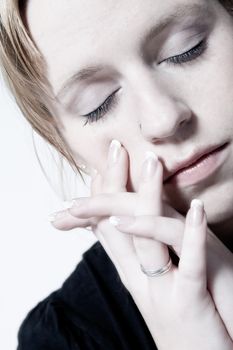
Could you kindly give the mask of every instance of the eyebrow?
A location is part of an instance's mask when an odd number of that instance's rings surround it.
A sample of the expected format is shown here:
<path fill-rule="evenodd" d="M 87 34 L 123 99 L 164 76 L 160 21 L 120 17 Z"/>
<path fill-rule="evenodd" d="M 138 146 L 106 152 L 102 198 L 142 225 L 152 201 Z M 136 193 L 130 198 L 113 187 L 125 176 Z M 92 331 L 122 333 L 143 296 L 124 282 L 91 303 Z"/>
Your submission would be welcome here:
<path fill-rule="evenodd" d="M 155 37 L 168 26 L 174 22 L 188 15 L 194 16 L 194 15 L 203 17 L 203 16 L 207 17 L 210 11 L 208 4 L 198 4 L 194 4 L 180 5 L 176 7 L 174 12 L 173 12 L 168 15 L 164 16 L 153 26 L 143 35 L 142 41 L 141 48 L 148 42 Z M 55 98 L 59 100 L 63 98 L 66 93 L 70 90 L 73 85 L 79 82 L 83 82 L 88 80 L 105 69 L 107 66 L 99 64 L 100 65 L 91 65 L 84 68 L 80 70 L 75 73 L 64 82 L 55 97 Z"/>

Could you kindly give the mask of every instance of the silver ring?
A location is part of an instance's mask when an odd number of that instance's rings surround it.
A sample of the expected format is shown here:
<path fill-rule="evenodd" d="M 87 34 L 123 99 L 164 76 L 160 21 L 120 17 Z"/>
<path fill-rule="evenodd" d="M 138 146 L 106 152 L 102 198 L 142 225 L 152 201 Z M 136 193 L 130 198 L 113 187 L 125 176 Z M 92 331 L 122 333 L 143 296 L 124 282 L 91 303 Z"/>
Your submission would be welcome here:
<path fill-rule="evenodd" d="M 157 270 L 154 270 L 146 269 L 140 264 L 141 269 L 143 273 L 147 275 L 149 277 L 157 277 L 162 275 L 166 273 L 171 269 L 172 265 L 172 261 L 170 256 L 169 255 L 169 260 L 167 264 L 163 267 Z"/>

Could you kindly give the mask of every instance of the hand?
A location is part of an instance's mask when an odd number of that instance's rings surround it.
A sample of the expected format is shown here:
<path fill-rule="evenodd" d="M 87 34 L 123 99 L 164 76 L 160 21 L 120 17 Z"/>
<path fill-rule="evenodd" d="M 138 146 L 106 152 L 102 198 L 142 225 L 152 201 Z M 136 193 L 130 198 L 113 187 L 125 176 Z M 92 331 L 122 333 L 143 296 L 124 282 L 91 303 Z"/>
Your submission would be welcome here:
<path fill-rule="evenodd" d="M 180 258 L 183 237 L 185 218 L 173 208 L 164 202 L 163 204 L 164 216 L 146 215 L 134 216 L 136 209 L 136 198 L 134 193 L 121 192 L 120 193 L 108 194 L 97 194 L 91 198 L 83 198 L 78 200 L 83 204 L 81 208 L 77 209 L 73 209 L 73 214 L 78 217 L 71 216 L 68 211 L 61 212 L 62 218 L 56 221 L 57 228 L 63 230 L 69 230 L 75 227 L 83 227 L 95 225 L 98 221 L 97 217 L 107 217 L 113 215 L 125 215 L 118 218 L 128 220 L 128 224 L 121 224 L 118 228 L 123 232 L 132 234 L 157 240 L 169 246 Z M 208 289 L 214 301 L 216 307 L 232 339 L 233 339 L 233 300 L 232 296 L 233 284 L 233 255 L 213 233 L 207 226 L 207 281 Z M 108 247 L 101 241 L 110 257 L 111 254 Z M 122 247 L 121 249 L 124 256 L 124 251 Z M 99 182 L 95 179 L 95 183 Z"/>
<path fill-rule="evenodd" d="M 81 208 L 73 208 L 73 213 L 77 218 L 72 217 L 67 213 L 68 222 L 64 217 L 59 223 L 61 229 L 71 229 L 78 226 L 83 227 L 96 224 L 98 216 L 125 215 L 117 218 L 128 220 L 128 224 L 123 224 L 116 226 L 123 232 L 128 233 L 143 237 L 151 238 L 170 246 L 171 249 L 180 257 L 184 228 L 185 218 L 173 208 L 164 202 L 163 205 L 164 216 L 147 215 L 133 216 L 136 211 L 136 198 L 134 193 L 121 192 L 114 194 L 99 194 L 92 198 L 83 198 L 78 201 L 83 204 Z M 233 339 L 233 300 L 232 296 L 233 284 L 233 255 L 213 233 L 207 226 L 207 273 L 208 289 L 214 301 L 216 307 L 232 339 Z M 105 250 L 111 255 L 109 248 L 105 245 Z"/>
<path fill-rule="evenodd" d="M 232 345 L 220 318 L 215 309 L 214 304 L 206 288 L 205 259 L 205 233 L 206 217 L 202 226 L 194 230 L 186 222 L 179 269 L 173 267 L 165 276 L 154 279 L 148 279 L 138 268 L 139 262 L 148 267 L 163 266 L 168 256 L 167 245 L 144 238 L 134 238 L 116 231 L 103 216 L 107 214 L 99 211 L 94 215 L 89 202 L 88 208 L 85 206 L 85 212 L 87 217 L 97 215 L 99 219 L 95 219 L 94 230 L 109 255 L 112 259 L 136 302 L 150 329 L 161 349 L 169 348 L 172 343 L 177 345 L 179 349 L 190 347 L 184 344 L 187 341 L 196 347 L 198 343 L 195 334 L 206 336 L 208 340 L 203 347 L 203 338 L 200 344 L 202 349 L 227 348 Z M 147 181 L 142 180 L 137 194 L 118 193 L 125 196 L 125 206 L 131 203 L 136 211 L 130 215 L 162 215 L 163 206 L 161 199 L 161 191 L 162 185 L 161 178 L 162 170 L 159 162 L 157 172 Z M 118 165 L 109 168 L 103 180 L 99 175 L 93 182 L 95 188 L 99 188 L 102 181 L 102 192 L 115 192 L 122 191 L 126 180 L 125 174 L 120 173 L 123 164 L 124 155 Z M 164 335 L 164 329 L 168 330 L 169 338 Z M 183 315 L 188 321 L 184 328 Z M 209 343 L 211 338 L 214 339 L 214 346 Z M 181 338 L 177 339 L 178 332 L 182 332 Z M 188 302 L 192 302 L 192 308 L 188 307 Z M 93 200 L 100 200 L 96 194 Z M 82 219 L 79 224 L 83 224 L 86 219 Z M 134 250 L 134 241 L 137 245 Z M 73 220 L 80 220 L 73 217 Z M 156 327 L 153 325 L 156 320 Z"/>

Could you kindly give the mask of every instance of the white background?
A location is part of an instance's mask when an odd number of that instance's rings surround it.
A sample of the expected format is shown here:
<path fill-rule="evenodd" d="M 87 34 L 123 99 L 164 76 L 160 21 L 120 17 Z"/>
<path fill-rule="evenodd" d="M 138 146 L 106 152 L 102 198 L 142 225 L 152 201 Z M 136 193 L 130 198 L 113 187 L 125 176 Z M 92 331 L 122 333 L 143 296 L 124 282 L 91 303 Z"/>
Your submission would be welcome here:
<path fill-rule="evenodd" d="M 0 300 L 0 349 L 7 350 L 15 350 L 17 345 L 17 335 L 18 329 L 27 312 L 51 292 L 59 287 L 74 269 L 81 258 L 82 253 L 90 247 L 96 240 L 93 234 L 86 230 L 76 229 L 69 231 L 59 231 L 52 226 L 48 219 L 48 215 L 64 208 L 58 176 L 59 172 L 52 157 L 47 144 L 34 132 L 37 149 L 45 171 L 49 173 L 50 180 L 54 185 L 54 189 L 50 186 L 39 165 L 33 146 L 32 129 L 19 110 L 0 77 L 0 157 L 1 161 L 0 176 L 0 193 L 1 197 L 0 204 L 1 221 L 0 232 L 0 267 L 1 271 Z M 71 175 L 67 177 L 65 190 L 68 194 L 68 199 L 78 196 L 89 195 L 88 178 L 86 187 L 78 177 L 78 182 L 72 180 L 72 171 L 67 167 L 66 173 Z"/>

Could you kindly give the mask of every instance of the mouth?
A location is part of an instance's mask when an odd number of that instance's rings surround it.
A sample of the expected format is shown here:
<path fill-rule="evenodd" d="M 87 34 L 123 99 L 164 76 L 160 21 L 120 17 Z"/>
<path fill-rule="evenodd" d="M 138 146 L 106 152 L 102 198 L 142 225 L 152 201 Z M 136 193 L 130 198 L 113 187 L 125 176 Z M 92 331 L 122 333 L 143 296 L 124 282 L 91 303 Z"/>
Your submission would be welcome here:
<path fill-rule="evenodd" d="M 228 147 L 229 141 L 219 146 L 213 146 L 208 148 L 208 149 L 197 152 L 192 156 L 176 165 L 168 174 L 164 181 L 164 184 L 174 184 L 182 186 L 187 186 L 198 182 L 206 178 L 216 171 L 224 161 L 226 157 L 226 151 Z"/>

